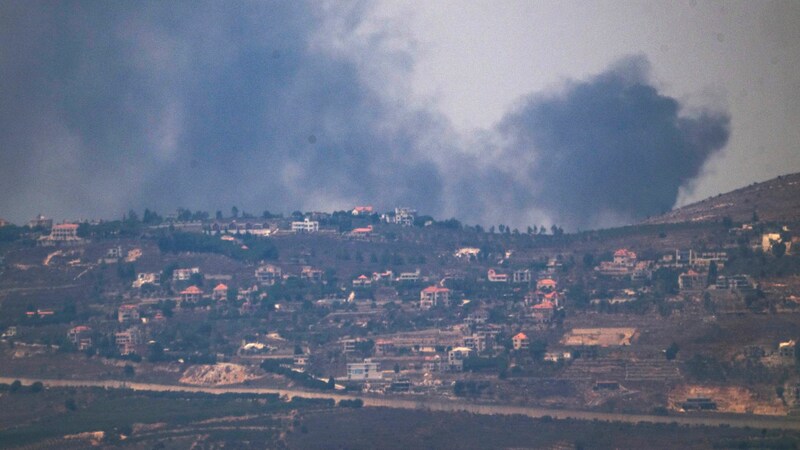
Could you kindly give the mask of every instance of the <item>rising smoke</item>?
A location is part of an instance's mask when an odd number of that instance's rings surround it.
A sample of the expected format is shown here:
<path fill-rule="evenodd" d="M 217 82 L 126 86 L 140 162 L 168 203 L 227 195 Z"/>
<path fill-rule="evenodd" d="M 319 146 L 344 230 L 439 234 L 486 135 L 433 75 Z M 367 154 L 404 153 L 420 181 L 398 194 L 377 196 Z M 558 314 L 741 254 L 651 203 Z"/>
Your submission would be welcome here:
<path fill-rule="evenodd" d="M 414 109 L 384 95 L 351 58 L 317 45 L 326 18 L 306 2 L 239 3 L 236 10 L 213 3 L 38 3 L 25 1 L 0 3 L 0 167 L 0 214 L 19 223 L 39 211 L 57 217 L 114 217 L 131 208 L 167 211 L 180 206 L 203 210 L 226 209 L 235 204 L 247 211 L 333 210 L 367 202 L 384 209 L 405 204 L 436 216 L 452 215 L 472 222 L 526 224 L 555 222 L 570 229 L 627 222 L 671 208 L 679 187 L 697 176 L 705 160 L 727 142 L 729 118 L 725 114 L 706 112 L 684 117 L 677 101 L 658 92 L 648 80 L 646 59 L 629 58 L 587 81 L 573 82 L 556 94 L 531 95 L 482 136 L 455 136 L 446 119 L 434 111 Z M 410 70 L 411 58 L 400 55 L 397 71 Z M 481 151 L 466 151 L 466 145 L 474 146 Z"/>

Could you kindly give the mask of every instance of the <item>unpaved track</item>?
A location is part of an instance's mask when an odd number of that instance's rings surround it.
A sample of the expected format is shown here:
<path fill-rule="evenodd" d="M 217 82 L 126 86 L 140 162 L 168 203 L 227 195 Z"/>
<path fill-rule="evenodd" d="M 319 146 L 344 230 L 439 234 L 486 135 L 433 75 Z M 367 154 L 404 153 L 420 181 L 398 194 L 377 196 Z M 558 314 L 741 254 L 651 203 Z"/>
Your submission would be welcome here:
<path fill-rule="evenodd" d="M 0 377 L 0 383 L 10 383 L 18 379 L 26 385 L 40 380 L 46 387 L 99 387 L 113 389 L 129 389 L 137 391 L 206 393 L 213 394 L 233 393 L 238 394 L 277 394 L 288 397 L 323 398 L 339 400 L 361 398 L 367 407 L 383 407 L 401 409 L 419 409 L 452 412 L 462 411 L 486 415 L 522 415 L 534 418 L 547 416 L 558 419 L 596 420 L 606 422 L 638 423 L 642 422 L 702 426 L 728 426 L 742 428 L 800 430 L 800 418 L 793 418 L 747 415 L 738 416 L 694 415 L 682 415 L 660 416 L 641 414 L 625 414 L 492 404 L 482 404 L 463 401 L 447 401 L 419 399 L 415 400 L 372 396 L 349 395 L 333 393 L 271 388 L 227 387 L 211 387 L 141 383 L 112 380 L 103 381 L 93 380 L 64 380 Z"/>

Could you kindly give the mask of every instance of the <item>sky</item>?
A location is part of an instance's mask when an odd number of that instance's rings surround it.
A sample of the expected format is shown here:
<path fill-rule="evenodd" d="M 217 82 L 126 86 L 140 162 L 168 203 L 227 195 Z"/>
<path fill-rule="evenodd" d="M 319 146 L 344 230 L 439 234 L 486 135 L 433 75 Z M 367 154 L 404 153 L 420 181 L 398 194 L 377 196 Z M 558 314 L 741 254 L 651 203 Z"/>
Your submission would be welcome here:
<path fill-rule="evenodd" d="M 742 186 L 800 170 L 800 2 L 625 1 L 428 1 L 362 2 L 64 2 L 0 1 L 0 206 L 0 217 L 21 224 L 39 212 L 56 219 L 117 218 L 130 209 L 230 211 L 231 206 L 254 214 L 300 210 L 334 211 L 369 203 L 382 211 L 405 205 L 439 218 L 455 217 L 468 223 L 560 226 L 572 230 L 622 225 Z"/>

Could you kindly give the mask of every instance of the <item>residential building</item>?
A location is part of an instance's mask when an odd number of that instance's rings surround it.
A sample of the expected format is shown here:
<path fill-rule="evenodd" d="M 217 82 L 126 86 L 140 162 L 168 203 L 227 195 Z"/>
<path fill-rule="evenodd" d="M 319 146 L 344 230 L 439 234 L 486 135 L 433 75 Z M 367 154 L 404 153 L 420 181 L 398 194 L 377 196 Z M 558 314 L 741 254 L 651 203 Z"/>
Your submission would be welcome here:
<path fill-rule="evenodd" d="M 532 316 L 535 321 L 541 323 L 549 323 L 552 319 L 554 315 L 555 311 L 555 305 L 549 300 L 545 300 L 541 303 L 537 304 L 532 307 Z"/>
<path fill-rule="evenodd" d="M 430 286 L 420 291 L 420 309 L 429 309 L 438 305 L 446 305 L 450 300 L 450 289 L 436 286 Z"/>
<path fill-rule="evenodd" d="M 82 351 L 92 347 L 93 344 L 91 334 L 91 328 L 87 326 L 82 325 L 71 328 L 69 331 L 68 329 L 67 337 L 70 342 L 78 348 L 78 350 Z"/>
<path fill-rule="evenodd" d="M 494 270 L 496 269 L 489 269 L 487 273 L 487 278 L 489 282 L 499 282 L 503 283 L 508 282 L 509 278 L 507 274 L 499 273 Z"/>
<path fill-rule="evenodd" d="M 361 363 L 347 363 L 347 379 L 350 381 L 373 381 L 382 380 L 382 374 L 379 363 L 368 358 L 363 360 Z"/>
<path fill-rule="evenodd" d="M 229 289 L 228 286 L 220 282 L 212 291 L 212 299 L 218 301 L 227 300 L 227 297 Z"/>
<path fill-rule="evenodd" d="M 115 342 L 119 352 L 122 355 L 127 355 L 136 353 L 136 347 L 142 343 L 142 336 L 140 331 L 137 327 L 133 327 L 121 332 L 115 333 Z"/>
<path fill-rule="evenodd" d="M 524 269 L 522 270 L 515 270 L 512 275 L 512 282 L 516 284 L 526 284 L 530 283 L 532 278 L 530 269 Z"/>
<path fill-rule="evenodd" d="M 683 292 L 692 291 L 699 291 L 705 289 L 706 285 L 706 277 L 691 269 L 679 275 L 678 280 L 679 289 Z"/>
<path fill-rule="evenodd" d="M 741 274 L 740 274 L 727 277 L 722 275 L 718 276 L 715 285 L 716 289 L 721 290 L 750 291 L 756 287 L 748 275 Z"/>
<path fill-rule="evenodd" d="M 68 241 L 76 241 L 81 239 L 77 236 L 78 224 L 68 223 L 60 224 L 52 226 L 50 235 L 49 239 L 53 241 L 65 242 Z"/>
<path fill-rule="evenodd" d="M 352 215 L 356 216 L 369 215 L 373 214 L 373 207 L 371 206 L 356 206 L 352 211 Z"/>
<path fill-rule="evenodd" d="M 512 337 L 512 344 L 514 350 L 528 350 L 530 343 L 528 336 L 521 332 Z"/>
<path fill-rule="evenodd" d="M 141 287 L 146 284 L 158 285 L 160 282 L 160 273 L 147 273 L 143 272 L 137 274 L 137 279 L 132 282 L 132 287 L 137 289 Z"/>
<path fill-rule="evenodd" d="M 491 340 L 491 336 L 485 333 L 475 333 L 463 337 L 462 342 L 462 346 L 470 348 L 477 353 L 482 353 L 486 351 L 489 347 Z"/>
<path fill-rule="evenodd" d="M 125 305 L 121 305 L 118 309 L 118 322 L 121 323 L 138 322 L 140 318 L 140 314 L 137 305 L 127 304 Z"/>
<path fill-rule="evenodd" d="M 778 353 L 780 357 L 787 358 L 795 358 L 796 352 L 796 343 L 793 339 L 788 341 L 779 343 Z"/>
<path fill-rule="evenodd" d="M 637 254 L 626 249 L 619 249 L 614 253 L 612 261 L 602 261 L 599 266 L 594 269 L 603 275 L 615 277 L 626 277 L 630 276 L 635 266 L 637 259 Z"/>
<path fill-rule="evenodd" d="M 282 269 L 278 266 L 270 264 L 266 264 L 259 267 L 255 272 L 255 276 L 259 284 L 263 286 L 271 286 L 282 280 Z"/>
<path fill-rule="evenodd" d="M 203 292 L 196 286 L 193 285 L 180 292 L 180 298 L 181 302 L 195 303 L 201 300 Z"/>
<path fill-rule="evenodd" d="M 352 286 L 355 287 L 363 288 L 370 287 L 372 284 L 372 279 L 363 274 L 358 277 L 352 281 Z"/>
<path fill-rule="evenodd" d="M 173 281 L 187 281 L 191 279 L 192 275 L 201 273 L 198 267 L 194 267 L 192 268 L 179 268 L 174 270 L 172 276 Z"/>
<path fill-rule="evenodd" d="M 448 371 L 454 371 L 458 372 L 463 371 L 463 367 L 464 361 L 473 355 L 473 350 L 467 347 L 455 347 L 448 352 L 447 367 Z"/>
<path fill-rule="evenodd" d="M 310 233 L 319 231 L 319 221 L 313 221 L 305 217 L 303 221 L 293 221 L 291 224 L 291 230 L 294 232 L 303 232 Z"/>
<path fill-rule="evenodd" d="M 301 280 L 312 282 L 322 282 L 324 278 L 324 271 L 320 269 L 313 268 L 312 266 L 303 266 L 300 275 Z"/>
<path fill-rule="evenodd" d="M 420 275 L 420 270 L 418 269 L 414 272 L 401 272 L 396 280 L 399 282 L 415 282 L 419 281 Z"/>
<path fill-rule="evenodd" d="M 410 208 L 406 207 L 396 207 L 394 213 L 394 223 L 403 226 L 413 226 L 415 218 L 416 211 Z"/>

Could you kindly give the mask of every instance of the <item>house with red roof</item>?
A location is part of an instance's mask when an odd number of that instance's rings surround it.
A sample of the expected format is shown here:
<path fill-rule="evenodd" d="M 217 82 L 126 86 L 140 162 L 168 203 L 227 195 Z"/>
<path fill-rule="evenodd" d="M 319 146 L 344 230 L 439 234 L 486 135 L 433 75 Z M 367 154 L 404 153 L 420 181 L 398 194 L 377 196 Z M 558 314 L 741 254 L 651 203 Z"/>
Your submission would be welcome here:
<path fill-rule="evenodd" d="M 436 286 L 430 286 L 420 291 L 420 309 L 429 309 L 438 305 L 443 305 L 449 303 L 450 290 L 447 288 Z"/>
<path fill-rule="evenodd" d="M 180 292 L 180 298 L 181 302 L 188 302 L 193 303 L 198 302 L 202 298 L 203 292 L 196 286 L 193 285 Z"/>
<path fill-rule="evenodd" d="M 535 321 L 541 323 L 547 323 L 551 321 L 554 315 L 555 311 L 555 304 L 549 300 L 545 300 L 540 303 L 533 306 L 532 309 L 532 316 Z"/>
<path fill-rule="evenodd" d="M 352 281 L 352 286 L 355 287 L 362 287 L 360 288 L 370 287 L 372 283 L 372 278 L 368 277 L 367 276 L 362 274 L 358 277 Z"/>
<path fill-rule="evenodd" d="M 530 343 L 528 336 L 521 332 L 516 335 L 512 337 L 512 344 L 514 350 L 528 350 Z"/>
<path fill-rule="evenodd" d="M 222 301 L 227 299 L 228 292 L 229 290 L 228 286 L 223 283 L 219 283 L 212 291 L 212 299 L 218 301 Z"/>

